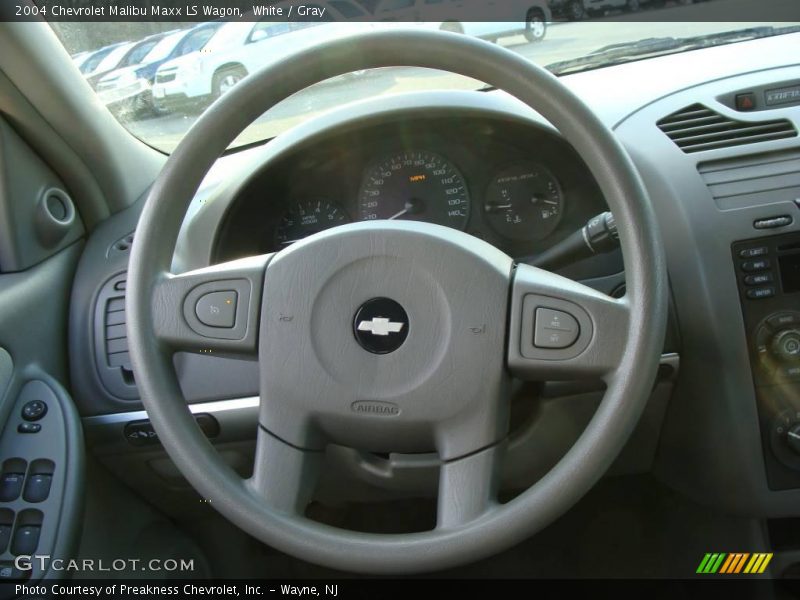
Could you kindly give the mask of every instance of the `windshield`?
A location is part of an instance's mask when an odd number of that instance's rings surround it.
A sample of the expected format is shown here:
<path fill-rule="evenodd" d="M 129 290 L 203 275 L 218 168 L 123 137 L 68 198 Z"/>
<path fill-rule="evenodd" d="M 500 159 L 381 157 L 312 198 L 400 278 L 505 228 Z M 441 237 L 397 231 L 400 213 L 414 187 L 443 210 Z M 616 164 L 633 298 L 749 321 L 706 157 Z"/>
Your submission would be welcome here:
<path fill-rule="evenodd" d="M 126 80 L 119 81 L 126 89 L 99 90 L 102 100 L 125 127 L 145 142 L 167 153 L 174 149 L 203 110 L 247 76 L 271 62 L 302 47 L 361 31 L 373 31 L 400 26 L 452 30 L 496 43 L 560 75 L 668 54 L 800 31 L 796 23 L 623 21 L 625 8 L 613 10 L 614 0 L 592 0 L 610 7 L 601 19 L 598 12 L 562 16 L 577 3 L 557 0 L 542 1 L 542 12 L 528 13 L 527 20 L 494 22 L 411 21 L 417 17 L 418 0 L 383 0 L 368 2 L 336 0 L 326 3 L 325 14 L 301 22 L 247 21 L 181 24 L 185 28 L 175 33 L 176 23 L 53 23 L 54 28 L 71 55 L 89 52 L 80 69 L 86 74 L 119 68 L 123 57 L 136 55 L 136 61 L 150 66 L 134 87 Z M 483 89 L 485 84 L 447 73 L 414 68 L 387 68 L 348 74 L 321 83 L 291 97 L 262 116 L 237 138 L 233 147 L 269 139 L 301 121 L 350 102 L 381 95 L 432 89 Z M 150 43 L 142 56 L 135 42 L 158 34 L 159 30 L 167 35 Z M 661 9 L 649 8 L 646 13 L 657 13 Z M 692 10 L 702 4 L 679 8 Z"/>
<path fill-rule="evenodd" d="M 173 52 L 175 48 L 186 35 L 186 31 L 179 31 L 181 32 L 174 33 L 165 37 L 154 46 L 141 62 L 148 63 L 165 59 Z"/>
<path fill-rule="evenodd" d="M 158 43 L 158 39 L 150 39 L 142 42 L 129 51 L 125 58 L 120 62 L 119 67 L 122 67 L 134 65 L 141 63 L 142 61 L 154 47 Z"/>
<path fill-rule="evenodd" d="M 113 50 L 104 58 L 100 62 L 95 70 L 98 72 L 105 72 L 118 66 L 126 55 L 133 48 L 134 44 L 131 43 L 125 44 Z"/>

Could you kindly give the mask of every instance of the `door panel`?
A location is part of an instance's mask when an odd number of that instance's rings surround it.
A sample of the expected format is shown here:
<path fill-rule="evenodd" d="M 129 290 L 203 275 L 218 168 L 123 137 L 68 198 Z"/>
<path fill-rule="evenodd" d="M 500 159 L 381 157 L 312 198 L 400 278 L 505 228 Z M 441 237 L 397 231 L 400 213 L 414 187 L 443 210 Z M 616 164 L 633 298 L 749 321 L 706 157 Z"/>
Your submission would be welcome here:
<path fill-rule="evenodd" d="M 36 561 L 26 560 L 27 555 L 49 555 L 55 558 L 71 558 L 79 530 L 83 491 L 84 456 L 81 426 L 75 406 L 68 393 L 67 318 L 72 282 L 82 246 L 83 226 L 61 181 L 11 129 L 0 120 L 0 581 L 19 580 L 34 581 L 45 575 L 59 576 Z"/>

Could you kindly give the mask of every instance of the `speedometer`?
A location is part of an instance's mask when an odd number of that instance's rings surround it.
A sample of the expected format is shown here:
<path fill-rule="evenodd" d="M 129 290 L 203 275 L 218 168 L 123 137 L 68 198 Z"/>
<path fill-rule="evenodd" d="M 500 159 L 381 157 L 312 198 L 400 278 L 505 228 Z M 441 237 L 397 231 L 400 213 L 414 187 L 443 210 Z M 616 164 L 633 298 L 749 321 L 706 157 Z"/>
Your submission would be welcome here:
<path fill-rule="evenodd" d="M 367 170 L 364 176 L 359 197 L 359 216 L 361 220 L 400 219 L 421 221 L 439 224 L 462 230 L 466 227 L 470 212 L 470 201 L 464 178 L 452 163 L 437 154 L 425 151 L 410 151 L 386 157 L 372 164 Z"/>

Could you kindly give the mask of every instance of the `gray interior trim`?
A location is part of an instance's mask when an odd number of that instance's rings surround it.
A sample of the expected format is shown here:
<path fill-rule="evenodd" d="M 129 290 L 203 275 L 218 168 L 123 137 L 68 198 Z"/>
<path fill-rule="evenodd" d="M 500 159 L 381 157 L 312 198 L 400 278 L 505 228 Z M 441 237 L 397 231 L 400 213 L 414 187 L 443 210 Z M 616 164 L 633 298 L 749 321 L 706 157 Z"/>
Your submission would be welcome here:
<path fill-rule="evenodd" d="M 217 444 L 254 440 L 258 427 L 258 417 L 260 400 L 258 396 L 200 403 L 189 406 L 193 415 L 204 414 L 211 415 L 218 422 L 220 434 L 212 440 Z M 88 447 L 94 452 L 101 454 L 113 454 L 131 452 L 152 452 L 154 446 L 133 446 L 127 440 L 124 434 L 126 424 L 136 421 L 149 420 L 148 412 L 142 410 L 136 411 L 86 417 L 82 421 Z"/>
<path fill-rule="evenodd" d="M 225 415 L 238 414 L 241 419 L 245 413 L 253 415 L 253 424 L 257 424 L 257 409 L 260 403 L 260 398 L 256 396 L 235 398 L 192 404 L 188 405 L 189 411 L 193 414 L 208 413 L 223 419 Z M 97 429 L 149 418 L 147 410 L 137 410 L 84 417 L 82 421 L 87 434 Z M 670 378 L 673 379 L 677 374 L 680 363 L 680 355 L 676 353 L 666 353 L 661 355 L 660 364 L 671 367 Z"/>
<path fill-rule="evenodd" d="M 72 244 L 84 235 L 84 227 L 76 213 L 71 197 L 65 192 L 63 182 L 4 119 L 0 116 L 0 272 L 21 271 L 41 262 L 50 256 Z M 65 213 L 60 219 L 50 212 L 55 198 Z"/>
<path fill-rule="evenodd" d="M 662 444 L 654 469 L 659 478 L 694 499 L 742 514 L 779 517 L 798 514 L 800 490 L 772 491 L 768 488 L 755 391 L 742 312 L 738 299 L 737 274 L 731 256 L 731 244 L 735 241 L 800 230 L 793 185 L 786 186 L 778 196 L 769 192 L 740 195 L 737 207 L 718 204 L 701 171 L 709 164 L 748 164 L 760 156 L 783 157 L 797 152 L 797 138 L 762 142 L 689 154 L 685 154 L 654 125 L 663 117 L 698 102 L 727 117 L 743 120 L 788 119 L 800 130 L 800 111 L 797 106 L 782 106 L 743 115 L 718 101 L 732 90 L 750 89 L 798 78 L 798 66 L 767 69 L 704 83 L 675 93 L 641 108 L 619 124 L 617 132 L 639 169 L 653 199 L 663 236 L 669 243 L 668 262 L 675 305 L 682 332 L 681 369 L 674 396 L 665 417 Z M 781 214 L 795 214 L 794 223 L 778 230 L 760 231 L 752 227 L 755 220 Z"/>
<path fill-rule="evenodd" d="M 5 394 L 12 378 L 14 365 L 11 355 L 7 352 L 5 348 L 0 347 L 0 402 L 5 398 Z"/>
<path fill-rule="evenodd" d="M 253 413 L 254 419 L 253 424 L 258 424 L 257 411 L 252 412 L 259 407 L 260 397 L 246 397 L 201 403 L 189 405 L 189 409 L 192 414 L 208 413 L 217 416 L 239 412 Z M 148 419 L 148 413 L 144 410 L 135 411 L 85 417 L 83 420 L 84 426 L 88 432 L 97 428 L 107 426 L 139 420 Z"/>
<path fill-rule="evenodd" d="M 85 468 L 83 438 L 80 421 L 71 399 L 55 380 L 35 368 L 29 368 L 26 373 L 27 379 L 14 400 L 14 409 L 6 423 L 0 441 L 0 451 L 5 465 L 9 460 L 21 462 L 25 469 L 27 483 L 33 474 L 44 473 L 52 476 L 49 494 L 42 502 L 27 501 L 23 492 L 14 500 L 2 503 L 4 508 L 14 511 L 16 517 L 15 530 L 26 524 L 39 525 L 40 529 L 36 554 L 70 558 L 76 549 L 82 516 Z M 16 428 L 24 422 L 21 416 L 22 406 L 32 400 L 40 400 L 47 404 L 47 413 L 36 423 L 42 427 L 38 433 L 19 433 Z M 51 570 L 43 571 L 37 561 L 32 561 L 31 581 L 46 577 L 57 578 L 64 575 Z M 12 562 L 13 558 L 10 544 L 1 555 L 4 562 Z M 49 464 L 42 470 L 35 470 L 41 464 Z"/>
<path fill-rule="evenodd" d="M 66 182 L 88 227 L 92 228 L 106 216 L 132 204 L 152 182 L 166 159 L 162 154 L 147 146 L 125 130 L 100 101 L 73 63 L 64 47 L 46 22 L 12 23 L 0 23 L 0 106 L 20 132 L 37 148 Z"/>

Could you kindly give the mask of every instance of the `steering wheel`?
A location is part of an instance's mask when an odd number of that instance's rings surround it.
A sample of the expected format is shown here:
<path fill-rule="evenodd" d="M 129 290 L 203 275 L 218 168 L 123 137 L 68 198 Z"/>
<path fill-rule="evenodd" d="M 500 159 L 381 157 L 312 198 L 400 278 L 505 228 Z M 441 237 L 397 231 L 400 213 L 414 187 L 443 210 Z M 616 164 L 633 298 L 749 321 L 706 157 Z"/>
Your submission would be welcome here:
<path fill-rule="evenodd" d="M 583 496 L 609 466 L 634 428 L 651 390 L 663 345 L 667 302 L 665 262 L 653 210 L 634 166 L 612 133 L 553 75 L 511 52 L 476 39 L 449 33 L 395 30 L 347 37 L 292 54 L 242 81 L 200 117 L 170 157 L 151 190 L 139 221 L 129 267 L 127 300 L 129 345 L 142 399 L 160 440 L 184 476 L 224 516 L 259 540 L 295 557 L 342 570 L 366 573 L 403 573 L 436 570 L 477 560 L 516 544 L 550 523 Z M 376 221 L 345 225 L 313 235 L 276 254 L 252 257 L 176 275 L 169 272 L 178 232 L 190 202 L 209 168 L 243 129 L 277 102 L 322 80 L 359 69 L 408 66 L 446 70 L 491 84 L 532 107 L 557 127 L 589 166 L 617 220 L 626 269 L 627 295 L 617 300 L 566 278 L 520 263 L 485 242 L 449 228 L 416 222 Z M 331 527 L 304 517 L 328 443 L 374 452 L 437 452 L 441 460 L 436 526 L 428 531 L 403 534 L 370 534 Z M 528 380 L 595 378 L 607 383 L 603 400 L 582 435 L 561 461 L 533 486 L 506 504 L 496 500 L 496 481 L 509 426 L 509 383 L 512 376 Z M 222 460 L 188 411 L 171 361 L 177 350 L 257 356 L 260 372 L 260 411 L 253 476 L 243 480 Z"/>

